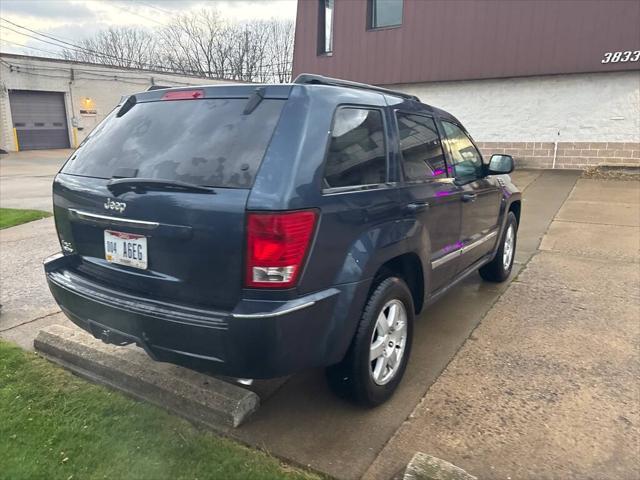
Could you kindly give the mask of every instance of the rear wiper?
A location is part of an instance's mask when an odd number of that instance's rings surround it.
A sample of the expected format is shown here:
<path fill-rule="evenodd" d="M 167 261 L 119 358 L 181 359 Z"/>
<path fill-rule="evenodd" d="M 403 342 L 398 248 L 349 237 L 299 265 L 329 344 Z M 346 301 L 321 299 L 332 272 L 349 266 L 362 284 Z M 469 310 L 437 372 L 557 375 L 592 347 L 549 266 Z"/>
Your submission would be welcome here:
<path fill-rule="evenodd" d="M 214 194 L 216 193 L 212 188 L 179 181 L 148 178 L 112 178 L 107 184 L 107 188 L 116 195 L 125 191 L 132 190 L 178 190 L 196 193 L 205 193 Z"/>

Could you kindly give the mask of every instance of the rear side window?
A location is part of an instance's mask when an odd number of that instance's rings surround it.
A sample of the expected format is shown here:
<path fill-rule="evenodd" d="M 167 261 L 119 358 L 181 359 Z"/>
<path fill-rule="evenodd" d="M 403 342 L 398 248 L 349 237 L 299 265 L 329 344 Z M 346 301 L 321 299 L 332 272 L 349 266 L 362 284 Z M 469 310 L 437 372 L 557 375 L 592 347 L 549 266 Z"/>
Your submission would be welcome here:
<path fill-rule="evenodd" d="M 441 142 L 433 119 L 425 116 L 396 112 L 405 179 L 407 181 L 423 181 L 430 178 L 447 177 L 447 169 Z"/>
<path fill-rule="evenodd" d="M 387 161 L 385 131 L 381 110 L 346 107 L 341 107 L 336 112 L 334 119 L 325 171 L 324 188 L 334 188 L 371 185 L 376 185 L 386 182 Z"/>
<path fill-rule="evenodd" d="M 249 188 L 252 184 L 281 113 L 284 100 L 264 99 L 251 114 L 242 114 L 248 99 L 200 99 L 194 100 L 143 102 L 136 105 L 119 118 L 113 114 L 94 130 L 76 153 L 64 167 L 61 172 L 76 175 L 111 179 L 119 171 L 135 172 L 135 177 L 180 181 L 215 187 Z"/>

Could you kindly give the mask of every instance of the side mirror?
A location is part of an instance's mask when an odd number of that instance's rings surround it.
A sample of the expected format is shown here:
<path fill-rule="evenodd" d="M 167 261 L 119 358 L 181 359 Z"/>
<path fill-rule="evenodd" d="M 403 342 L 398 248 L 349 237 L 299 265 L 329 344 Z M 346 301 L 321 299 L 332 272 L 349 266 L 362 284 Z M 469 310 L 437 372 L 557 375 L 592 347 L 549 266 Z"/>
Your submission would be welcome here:
<path fill-rule="evenodd" d="M 495 154 L 491 156 L 488 168 L 488 175 L 508 174 L 514 170 L 514 162 L 512 156 L 508 155 L 500 154 Z"/>

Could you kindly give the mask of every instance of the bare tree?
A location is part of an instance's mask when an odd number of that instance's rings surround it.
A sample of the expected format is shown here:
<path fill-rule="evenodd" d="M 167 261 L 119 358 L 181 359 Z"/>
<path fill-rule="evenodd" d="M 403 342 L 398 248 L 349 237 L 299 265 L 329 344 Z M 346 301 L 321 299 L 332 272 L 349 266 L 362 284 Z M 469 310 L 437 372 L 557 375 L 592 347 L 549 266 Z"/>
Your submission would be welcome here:
<path fill-rule="evenodd" d="M 290 81 L 292 64 L 294 22 L 271 19 L 267 21 L 257 21 L 232 25 L 227 28 L 225 44 L 228 48 L 229 56 L 228 60 L 232 70 L 218 73 L 226 73 L 226 77 L 246 81 L 254 81 L 263 83 L 272 82 L 282 83 Z"/>
<path fill-rule="evenodd" d="M 219 66 L 220 40 L 222 36 L 224 27 L 216 11 L 203 9 L 199 12 L 180 15 L 158 33 L 162 49 L 162 61 L 170 69 L 184 73 L 196 74 L 207 77 L 216 77 Z"/>
<path fill-rule="evenodd" d="M 227 40 L 231 42 L 230 70 L 231 78 L 239 80 L 264 82 L 268 81 L 270 72 L 266 57 L 267 50 L 269 39 L 268 37 L 269 33 L 268 27 L 265 22 L 258 21 L 244 24 L 237 24 L 230 27 L 230 34 Z"/>
<path fill-rule="evenodd" d="M 94 37 L 82 40 L 76 48 L 70 48 L 63 50 L 63 57 L 67 59 L 124 67 L 151 68 L 159 63 L 159 58 L 158 42 L 155 36 L 143 29 L 134 27 L 111 27 L 105 30 L 96 33 Z"/>
<path fill-rule="evenodd" d="M 221 21 L 217 13 L 212 10 L 204 10 L 200 12 L 181 15 L 160 32 L 163 63 L 171 69 L 185 73 L 191 73 L 213 78 L 225 78 L 246 81 L 270 81 L 273 76 L 272 67 L 268 58 L 271 40 L 270 36 L 272 31 L 268 22 L 259 21 L 240 23 L 226 23 Z"/>
<path fill-rule="evenodd" d="M 291 21 L 285 21 L 271 20 L 269 23 L 270 32 L 269 41 L 268 55 L 272 65 L 271 70 L 274 77 L 273 81 L 279 83 L 286 83 L 291 81 L 294 41 L 294 23 Z"/>
<path fill-rule="evenodd" d="M 119 66 L 160 69 L 211 78 L 221 78 L 261 83 L 290 81 L 292 63 L 294 32 L 293 21 L 274 20 L 231 23 L 223 21 L 215 9 L 203 9 L 197 12 L 189 12 L 175 18 L 165 27 L 152 34 L 142 29 L 129 27 L 111 28 L 98 33 L 93 37 L 82 41 L 77 49 L 68 49 L 63 52 L 64 58 Z"/>

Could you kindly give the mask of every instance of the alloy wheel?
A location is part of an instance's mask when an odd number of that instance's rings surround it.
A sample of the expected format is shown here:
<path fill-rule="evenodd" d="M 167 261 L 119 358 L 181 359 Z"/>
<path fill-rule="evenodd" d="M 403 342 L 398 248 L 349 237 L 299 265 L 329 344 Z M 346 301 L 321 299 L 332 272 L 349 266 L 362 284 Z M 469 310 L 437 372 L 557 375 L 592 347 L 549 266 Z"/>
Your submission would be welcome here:
<path fill-rule="evenodd" d="M 505 236 L 503 251 L 503 266 L 505 270 L 509 269 L 511 265 L 512 259 L 514 253 L 515 233 L 513 225 L 509 225 L 508 229 Z"/>
<path fill-rule="evenodd" d="M 404 303 L 397 299 L 392 299 L 384 305 L 377 318 L 370 345 L 370 373 L 373 380 L 377 385 L 385 385 L 395 376 L 399 369 L 405 353 L 407 336 L 407 315 Z"/>

